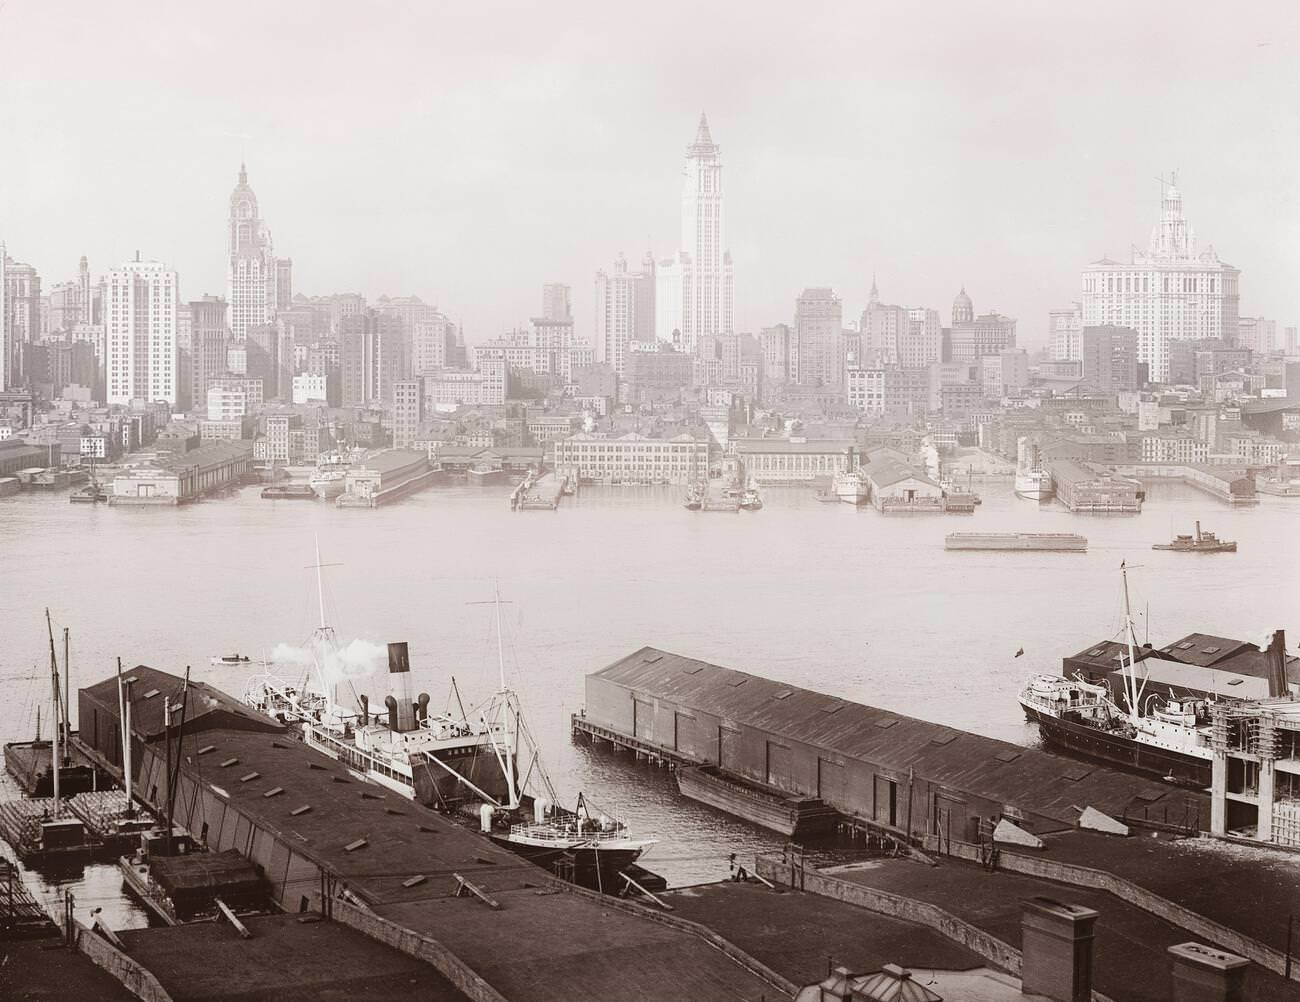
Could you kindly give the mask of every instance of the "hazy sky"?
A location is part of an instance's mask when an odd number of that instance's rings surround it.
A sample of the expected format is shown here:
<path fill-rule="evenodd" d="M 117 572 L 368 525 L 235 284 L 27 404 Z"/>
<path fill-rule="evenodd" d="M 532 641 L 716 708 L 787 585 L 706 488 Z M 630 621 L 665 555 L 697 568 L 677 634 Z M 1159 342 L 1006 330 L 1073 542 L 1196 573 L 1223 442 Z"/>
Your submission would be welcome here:
<path fill-rule="evenodd" d="M 706 109 L 725 164 L 727 238 L 735 260 L 738 330 L 787 320 L 804 286 L 831 285 L 844 297 L 846 318 L 859 315 L 874 271 L 885 301 L 948 309 L 963 282 L 980 312 L 994 307 L 1019 318 L 1022 344 L 1040 344 L 1048 308 L 1074 299 L 1082 264 L 1145 243 L 1158 214 L 1158 174 L 1178 168 L 1187 213 L 1200 238 L 1243 271 L 1242 312 L 1300 324 L 1300 2 L 984 3 L 498 3 L 380 2 L 0 0 L 0 238 L 50 284 L 73 276 L 83 252 L 96 273 L 140 250 L 179 269 L 183 297 L 224 292 L 225 214 L 242 155 L 280 254 L 294 258 L 296 291 L 418 294 L 462 321 L 474 342 L 536 314 L 544 281 L 571 283 L 579 327 L 590 333 L 594 273 L 619 254 L 669 256 L 679 243 L 680 169 L 700 111 Z"/>

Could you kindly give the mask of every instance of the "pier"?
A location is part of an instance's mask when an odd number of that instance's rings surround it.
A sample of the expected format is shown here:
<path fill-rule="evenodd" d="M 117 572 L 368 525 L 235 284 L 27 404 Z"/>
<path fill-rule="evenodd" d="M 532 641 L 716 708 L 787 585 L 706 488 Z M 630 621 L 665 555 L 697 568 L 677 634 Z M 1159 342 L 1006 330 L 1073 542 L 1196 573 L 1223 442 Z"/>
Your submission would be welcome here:
<path fill-rule="evenodd" d="M 557 510 L 569 480 L 552 472 L 536 478 L 529 474 L 515 489 L 511 495 L 511 506 L 513 510 L 523 511 L 534 510 Z"/>
<path fill-rule="evenodd" d="M 362 465 L 352 467 L 347 473 L 345 491 L 335 500 L 339 508 L 374 508 L 394 501 L 430 486 L 442 473 L 441 469 L 430 464 L 427 453 L 409 449 L 393 449 L 381 452 L 367 458 Z"/>
<path fill-rule="evenodd" d="M 188 715 L 179 738 L 173 733 L 175 822 L 213 851 L 235 849 L 263 870 L 275 903 L 289 913 L 320 916 L 430 967 L 474 1002 L 528 999 L 532 1002 L 570 1002 L 575 998 L 712 999 L 723 984 L 745 998 L 778 998 L 783 994 L 763 966 L 732 945 L 719 949 L 716 935 L 689 924 L 669 926 L 642 907 L 568 885 L 446 816 L 355 776 L 345 766 L 299 741 L 288 730 L 207 684 L 190 682 Z M 160 810 L 167 784 L 162 705 L 180 698 L 183 679 L 139 665 L 131 674 L 152 696 L 133 701 L 132 725 L 139 756 L 134 759 L 134 787 L 148 806 Z M 80 691 L 81 746 L 96 763 L 121 775 L 115 678 Z M 176 958 L 157 974 L 161 980 L 184 984 L 186 968 L 204 970 L 216 948 L 206 944 Z M 173 929 L 123 933 L 131 963 L 151 964 L 145 936 L 199 935 Z M 274 972 L 253 961 L 253 970 L 271 978 Z M 328 955 L 312 954 L 315 964 L 326 963 Z M 248 924 L 258 936 L 259 919 Z"/>
<path fill-rule="evenodd" d="M 1128 477 L 1178 480 L 1233 507 L 1253 506 L 1259 504 L 1257 480 L 1250 470 L 1241 467 L 1219 466 L 1208 464 L 1135 464 L 1117 467 L 1116 472 Z"/>

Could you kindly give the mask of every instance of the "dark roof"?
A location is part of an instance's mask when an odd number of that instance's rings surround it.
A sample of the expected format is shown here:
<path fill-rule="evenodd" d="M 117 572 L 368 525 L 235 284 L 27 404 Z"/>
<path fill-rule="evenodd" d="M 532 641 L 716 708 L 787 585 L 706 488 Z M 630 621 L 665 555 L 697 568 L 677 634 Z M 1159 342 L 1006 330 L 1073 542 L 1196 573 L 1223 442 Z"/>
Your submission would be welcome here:
<path fill-rule="evenodd" d="M 1268 677 L 1268 655 L 1251 642 L 1205 634 L 1193 633 L 1173 642 L 1160 650 L 1160 656 L 1187 664 L 1205 666 L 1242 675 L 1264 678 Z M 1287 676 L 1289 681 L 1300 683 L 1300 658 L 1290 655 L 1286 655 Z"/>
<path fill-rule="evenodd" d="M 846 700 L 652 648 L 646 647 L 592 675 L 596 678 L 668 700 L 782 737 L 839 753 L 905 775 L 913 771 L 916 777 L 1072 826 L 1085 804 L 1117 816 L 1137 797 L 1149 802 L 1165 797 L 1172 789 L 1164 784 L 1061 756 Z"/>
<path fill-rule="evenodd" d="M 282 733 L 283 726 L 207 683 L 191 681 L 186 699 L 184 732 L 193 733 L 216 727 L 236 728 Z M 123 671 L 124 679 L 133 680 L 130 688 L 133 732 L 147 741 L 160 736 L 164 729 L 164 702 L 169 699 L 174 706 L 180 703 L 185 680 L 174 675 L 139 664 L 133 669 Z M 115 676 L 79 691 L 82 695 L 95 701 L 116 717 L 118 709 L 117 680 Z M 173 718 L 173 727 L 179 725 L 179 718 Z"/>
<path fill-rule="evenodd" d="M 1121 658 L 1126 661 L 1128 657 L 1128 645 L 1125 641 L 1105 640 L 1089 646 L 1077 654 L 1063 659 L 1063 666 L 1076 668 L 1083 664 L 1107 671 L 1113 670 L 1119 664 Z M 1138 661 L 1153 655 L 1156 651 L 1149 647 L 1138 647 L 1133 651 Z"/>

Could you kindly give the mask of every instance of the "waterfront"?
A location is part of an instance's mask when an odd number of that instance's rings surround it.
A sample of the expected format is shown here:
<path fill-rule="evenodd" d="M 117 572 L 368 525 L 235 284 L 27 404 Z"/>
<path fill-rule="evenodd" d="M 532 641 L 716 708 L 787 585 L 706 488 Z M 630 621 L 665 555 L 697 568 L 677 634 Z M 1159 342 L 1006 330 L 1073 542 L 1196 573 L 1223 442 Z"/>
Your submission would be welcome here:
<path fill-rule="evenodd" d="M 669 774 L 570 744 L 567 717 L 581 705 L 584 675 L 648 644 L 1011 741 L 1033 741 L 1013 697 L 1030 670 L 1058 670 L 1060 657 L 1119 631 L 1119 562 L 1129 562 L 1140 636 L 1149 602 L 1151 639 L 1163 643 L 1195 630 L 1250 639 L 1285 626 L 1300 577 L 1300 506 L 1267 497 L 1256 510 L 1231 510 L 1179 483 L 1153 483 L 1140 516 L 1081 516 L 1015 499 L 1005 480 L 977 485 L 986 500 L 973 516 L 892 516 L 815 502 L 810 489 L 767 489 L 763 512 L 725 515 L 685 512 L 679 489 L 588 488 L 553 512 L 512 513 L 507 488 L 437 487 L 383 509 L 361 511 L 261 499 L 256 488 L 189 507 L 145 510 L 69 505 L 60 497 L 23 495 L 0 502 L 0 550 L 7 566 L 29 569 L 0 588 L 0 622 L 6 623 L 0 732 L 6 740 L 30 737 L 36 705 L 48 699 L 43 606 L 72 630 L 74 687 L 110 674 L 115 658 L 193 675 L 238 694 L 248 669 L 210 667 L 210 657 L 237 651 L 257 658 L 282 643 L 299 644 L 316 624 L 312 534 L 320 535 L 324 571 L 330 619 L 342 640 L 409 641 L 416 686 L 443 706 L 453 674 L 469 699 L 496 685 L 490 605 L 494 578 L 506 601 L 507 664 L 562 793 L 583 792 L 663 839 L 644 860 L 676 885 L 725 875 L 727 852 L 774 846 L 776 838 L 677 797 Z M 1079 532 L 1089 538 L 1088 553 L 944 552 L 943 537 L 953 531 Z M 1202 555 L 1150 551 L 1197 520 L 1240 545 L 1238 554 Z M 102 895 L 114 876 L 106 872 L 78 891 L 79 900 Z"/>

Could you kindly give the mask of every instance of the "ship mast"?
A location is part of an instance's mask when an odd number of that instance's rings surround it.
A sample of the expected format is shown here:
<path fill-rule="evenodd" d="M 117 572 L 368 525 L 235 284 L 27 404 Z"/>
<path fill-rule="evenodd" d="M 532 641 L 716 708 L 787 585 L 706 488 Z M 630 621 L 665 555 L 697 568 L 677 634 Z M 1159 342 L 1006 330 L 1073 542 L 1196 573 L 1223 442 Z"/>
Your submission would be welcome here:
<path fill-rule="evenodd" d="M 1135 671 L 1135 648 L 1137 644 L 1132 615 L 1130 596 L 1128 585 L 1126 563 L 1121 561 L 1121 571 L 1123 584 L 1126 636 L 1128 655 L 1128 662 L 1124 672 L 1126 695 L 1129 705 L 1130 717 L 1141 717 L 1140 702 L 1143 687 L 1139 688 Z"/>
<path fill-rule="evenodd" d="M 55 719 L 52 734 L 51 762 L 52 768 L 53 817 L 57 818 L 61 815 L 60 784 L 61 752 L 60 744 L 61 734 L 61 717 L 60 706 L 61 700 L 58 665 L 49 611 L 47 607 L 46 614 L 50 649 L 52 698 Z"/>
<path fill-rule="evenodd" d="M 498 584 L 494 580 L 494 603 L 499 675 L 499 692 L 503 701 L 505 716 L 506 769 L 509 794 L 509 809 L 518 808 L 521 798 L 515 784 L 515 743 L 514 734 L 517 729 L 514 725 L 515 708 L 513 704 L 513 695 L 506 686 L 502 630 L 501 603 Z"/>

